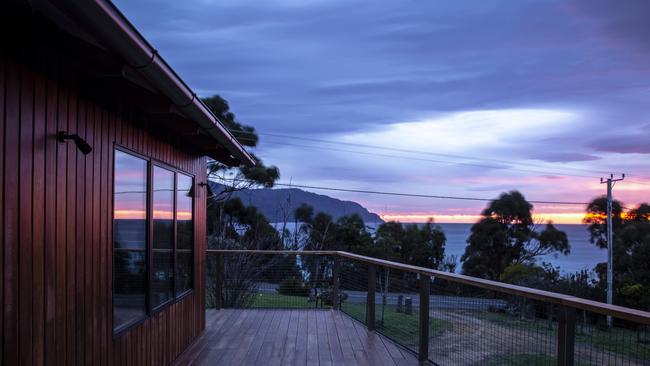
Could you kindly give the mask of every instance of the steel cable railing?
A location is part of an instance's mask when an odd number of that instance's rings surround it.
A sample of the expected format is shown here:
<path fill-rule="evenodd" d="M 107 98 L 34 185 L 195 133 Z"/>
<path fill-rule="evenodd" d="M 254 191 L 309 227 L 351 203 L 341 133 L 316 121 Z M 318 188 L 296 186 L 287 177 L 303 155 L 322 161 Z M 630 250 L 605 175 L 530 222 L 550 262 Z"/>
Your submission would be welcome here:
<path fill-rule="evenodd" d="M 417 267 L 339 251 L 272 251 L 208 250 L 208 306 L 218 307 L 293 309 L 298 308 L 340 310 L 418 355 L 419 359 L 441 365 L 581 365 L 650 366 L 650 313 L 549 292 Z M 614 317 L 614 328 L 608 328 L 605 320 L 607 315 Z"/>

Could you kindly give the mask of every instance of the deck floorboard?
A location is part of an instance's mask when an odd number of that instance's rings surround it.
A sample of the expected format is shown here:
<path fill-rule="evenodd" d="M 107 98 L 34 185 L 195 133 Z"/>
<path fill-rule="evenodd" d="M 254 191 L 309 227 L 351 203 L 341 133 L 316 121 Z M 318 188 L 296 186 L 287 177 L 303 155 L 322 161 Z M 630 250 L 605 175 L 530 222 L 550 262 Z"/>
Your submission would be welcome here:
<path fill-rule="evenodd" d="M 297 365 L 401 365 L 419 365 L 415 356 L 405 351 L 391 341 L 374 332 L 368 332 L 364 326 L 340 312 L 329 310 L 305 310 L 227 309 L 219 310 L 207 309 L 206 314 L 206 331 L 198 341 L 201 346 L 190 348 L 190 354 L 184 354 L 180 359 L 184 365 Z"/>

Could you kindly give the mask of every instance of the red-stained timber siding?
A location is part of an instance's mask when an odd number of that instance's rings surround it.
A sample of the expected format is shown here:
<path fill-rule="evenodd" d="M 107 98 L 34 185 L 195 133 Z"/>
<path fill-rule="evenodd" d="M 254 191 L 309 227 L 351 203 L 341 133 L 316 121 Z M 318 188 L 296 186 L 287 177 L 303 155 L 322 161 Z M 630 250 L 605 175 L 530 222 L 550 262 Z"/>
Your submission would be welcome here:
<path fill-rule="evenodd" d="M 0 56 L 0 261 L 0 299 L 2 306 L 0 329 L 0 365 L 165 365 L 170 363 L 204 330 L 205 191 L 195 188 L 195 271 L 193 292 L 117 338 L 113 338 L 111 294 L 112 268 L 112 202 L 114 145 L 119 145 L 193 174 L 197 183 L 205 181 L 205 159 L 185 152 L 182 148 L 151 133 L 138 118 L 132 107 L 123 107 L 121 111 L 111 110 L 80 92 L 75 86 L 73 71 L 69 68 L 47 72 L 35 70 L 9 57 Z M 73 142 L 58 144 L 55 133 L 61 130 L 77 133 L 93 145 L 93 152 L 85 156 L 78 151 Z"/>

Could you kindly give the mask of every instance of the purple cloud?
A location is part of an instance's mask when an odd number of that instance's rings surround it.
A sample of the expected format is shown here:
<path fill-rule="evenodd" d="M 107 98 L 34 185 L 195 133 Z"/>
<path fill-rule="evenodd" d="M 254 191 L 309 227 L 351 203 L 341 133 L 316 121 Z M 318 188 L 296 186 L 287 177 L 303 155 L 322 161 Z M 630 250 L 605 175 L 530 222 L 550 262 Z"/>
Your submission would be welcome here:
<path fill-rule="evenodd" d="M 219 93 L 226 98 L 241 121 L 254 125 L 259 131 L 333 140 L 390 129 L 397 124 L 430 120 L 473 111 L 531 110 L 568 112 L 575 117 L 563 123 L 532 128 L 527 120 L 515 121 L 522 131 L 495 144 L 459 145 L 453 151 L 444 150 L 438 136 L 430 135 L 430 145 L 418 149 L 477 158 L 473 160 L 406 154 L 417 159 L 384 157 L 331 151 L 332 147 L 355 150 L 351 147 L 262 136 L 258 152 L 266 162 L 281 166 L 283 179 L 309 183 L 324 182 L 352 188 L 430 193 L 471 194 L 470 190 L 496 195 L 503 187 L 526 187 L 528 198 L 562 198 L 567 192 L 549 191 L 539 177 L 569 174 L 576 180 L 569 195 L 586 199 L 600 186 L 584 189 L 594 177 L 613 170 L 649 175 L 646 161 L 631 154 L 649 154 L 650 111 L 646 108 L 650 95 L 650 21 L 650 2 L 643 0 L 618 1 L 582 0 L 569 3 L 559 0 L 432 1 L 404 2 L 347 0 L 307 1 L 278 0 L 259 2 L 234 0 L 196 4 L 174 1 L 116 1 L 118 5 L 188 83 L 203 96 Z M 458 208 L 457 204 L 345 195 L 345 199 L 359 199 L 375 207 L 404 205 L 417 210 L 440 207 Z M 498 122 L 479 127 L 486 137 L 500 135 Z M 445 138 L 463 142 L 469 132 L 457 125 L 458 134 Z M 401 137 L 401 141 L 382 141 L 385 146 L 401 146 L 409 137 Z M 360 149 L 381 154 L 399 155 L 394 151 Z M 464 165 L 424 160 L 461 161 Z M 458 185 L 440 177 L 460 179 Z M 319 148 L 304 148 L 308 143 Z"/>

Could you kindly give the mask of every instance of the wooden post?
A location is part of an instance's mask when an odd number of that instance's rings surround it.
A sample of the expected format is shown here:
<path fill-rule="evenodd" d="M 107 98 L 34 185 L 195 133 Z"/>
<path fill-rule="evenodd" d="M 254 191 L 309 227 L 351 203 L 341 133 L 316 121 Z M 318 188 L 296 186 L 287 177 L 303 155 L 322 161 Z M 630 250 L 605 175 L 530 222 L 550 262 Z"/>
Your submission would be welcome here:
<path fill-rule="evenodd" d="M 215 299 L 215 308 L 220 310 L 223 306 L 222 302 L 223 284 L 224 279 L 223 264 L 223 254 L 219 253 L 216 253 L 215 278 L 215 291 L 214 295 Z"/>
<path fill-rule="evenodd" d="M 429 316 L 430 308 L 429 304 L 430 296 L 430 276 L 426 275 L 420 274 L 419 314 L 419 337 L 418 360 L 422 363 L 428 362 L 429 352 Z"/>
<path fill-rule="evenodd" d="M 373 331 L 375 330 L 375 299 L 376 277 L 376 268 L 374 264 L 368 264 L 368 284 L 367 305 L 366 314 L 367 326 L 368 330 Z"/>
<path fill-rule="evenodd" d="M 575 308 L 566 307 L 558 307 L 558 322 L 557 365 L 560 366 L 574 366 L 574 361 L 575 333 L 576 317 Z"/>
<path fill-rule="evenodd" d="M 339 288 L 340 284 L 339 280 L 340 274 L 340 261 L 338 257 L 334 257 L 333 266 L 333 288 L 331 296 L 332 296 L 332 303 L 334 310 L 339 310 L 340 306 L 340 299 Z"/>

